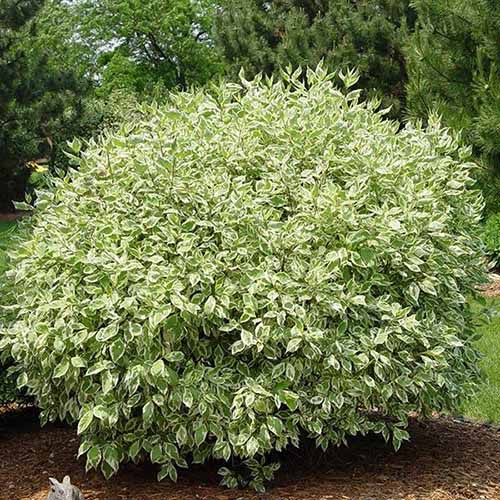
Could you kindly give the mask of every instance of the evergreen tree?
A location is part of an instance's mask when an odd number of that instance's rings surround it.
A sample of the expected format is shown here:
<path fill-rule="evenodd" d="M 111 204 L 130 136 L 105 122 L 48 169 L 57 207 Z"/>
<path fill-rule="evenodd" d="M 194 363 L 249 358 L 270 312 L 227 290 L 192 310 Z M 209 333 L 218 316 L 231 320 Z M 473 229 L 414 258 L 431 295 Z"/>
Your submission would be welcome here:
<path fill-rule="evenodd" d="M 500 212 L 500 12 L 498 0 L 416 0 L 414 5 L 418 13 L 418 25 L 406 48 L 409 76 L 409 82 L 407 88 L 409 116 L 425 119 L 431 111 L 437 110 L 447 125 L 462 132 L 464 141 L 472 145 L 476 153 L 486 167 L 480 178 L 487 203 L 487 212 Z"/>
<path fill-rule="evenodd" d="M 406 71 L 402 45 L 407 31 L 414 24 L 414 13 L 406 0 L 223 0 L 216 22 L 215 42 L 227 62 L 229 75 L 234 79 L 242 66 L 249 77 L 259 72 L 270 74 L 278 73 L 281 67 L 316 66 L 323 58 L 328 69 L 333 70 L 357 67 L 361 75 L 359 85 L 366 90 L 366 95 L 376 95 L 382 98 L 384 105 L 393 105 L 392 116 L 398 117 L 404 104 L 404 88 L 406 80 Z"/>
<path fill-rule="evenodd" d="M 86 86 L 71 70 L 59 67 L 57 62 L 33 42 L 36 37 L 36 17 L 43 4 L 43 0 L 0 0 L 0 211 L 8 211 L 13 209 L 12 200 L 22 200 L 31 171 L 28 165 L 29 161 L 44 158 L 50 159 L 56 154 L 58 145 L 68 139 L 76 128 L 83 109 L 82 98 L 85 92 Z"/>

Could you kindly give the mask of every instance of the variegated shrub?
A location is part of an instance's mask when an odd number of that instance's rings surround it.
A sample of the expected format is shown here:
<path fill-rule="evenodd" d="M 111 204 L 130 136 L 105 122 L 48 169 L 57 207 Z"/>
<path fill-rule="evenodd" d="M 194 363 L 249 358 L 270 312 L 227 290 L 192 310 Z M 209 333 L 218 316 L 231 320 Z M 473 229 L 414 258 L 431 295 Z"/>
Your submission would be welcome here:
<path fill-rule="evenodd" d="M 100 467 L 108 477 L 125 461 L 149 459 L 161 465 L 159 477 L 176 478 L 176 468 L 213 457 L 246 461 L 252 486 L 260 488 L 276 467 L 263 465 L 266 455 L 311 437 L 322 447 L 343 442 L 348 436 L 372 431 L 392 440 L 397 448 L 406 437 L 407 414 L 453 408 L 474 383 L 477 373 L 473 322 L 467 299 L 484 275 L 477 234 L 481 199 L 473 189 L 467 152 L 434 119 L 427 129 L 386 121 L 374 102 L 360 103 L 358 91 L 338 91 L 321 67 L 309 73 L 306 87 L 293 75 L 284 75 L 284 82 L 255 81 L 172 95 L 165 105 L 143 109 L 143 116 L 91 144 L 81 153 L 79 142 L 72 145 L 80 169 L 55 182 L 55 190 L 40 194 L 35 215 L 11 256 L 14 268 L 4 294 L 4 320 L 0 341 L 5 355 L 14 358 L 19 383 L 37 398 L 43 421 L 61 419 L 76 422 L 89 467 Z M 223 468 L 224 482 L 232 487 L 239 480 L 233 472 Z M 344 75 L 347 89 L 356 80 L 353 74 Z"/>

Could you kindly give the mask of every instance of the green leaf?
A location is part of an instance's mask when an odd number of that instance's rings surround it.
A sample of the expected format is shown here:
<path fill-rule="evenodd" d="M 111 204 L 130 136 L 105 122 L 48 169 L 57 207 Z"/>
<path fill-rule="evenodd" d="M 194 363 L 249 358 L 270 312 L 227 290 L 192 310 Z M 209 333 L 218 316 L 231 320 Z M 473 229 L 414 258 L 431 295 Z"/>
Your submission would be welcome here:
<path fill-rule="evenodd" d="M 118 452 L 115 446 L 111 445 L 104 445 L 103 458 L 104 462 L 109 465 L 113 472 L 117 471 L 119 467 L 119 459 Z"/>
<path fill-rule="evenodd" d="M 435 288 L 433 282 L 428 279 L 426 279 L 419 283 L 419 285 L 420 289 L 425 292 L 432 295 L 437 296 L 437 292 Z"/>
<path fill-rule="evenodd" d="M 142 325 L 137 323 L 134 323 L 130 325 L 130 333 L 135 337 L 139 337 L 143 335 L 143 327 Z"/>
<path fill-rule="evenodd" d="M 286 350 L 288 352 L 294 352 L 298 350 L 302 341 L 302 338 L 300 337 L 297 337 L 293 338 L 288 342 Z"/>
<path fill-rule="evenodd" d="M 186 429 L 182 424 L 178 429 L 176 433 L 176 440 L 179 446 L 181 446 L 186 443 L 187 439 L 187 431 Z"/>
<path fill-rule="evenodd" d="M 409 287 L 408 291 L 410 296 L 412 299 L 414 304 L 418 304 L 419 297 L 420 293 L 420 289 L 418 285 L 416 283 L 412 283 Z"/>
<path fill-rule="evenodd" d="M 172 465 L 169 466 L 168 473 L 170 478 L 172 482 L 177 482 L 177 472 L 176 468 Z"/>
<path fill-rule="evenodd" d="M 152 401 L 149 401 L 144 405 L 143 410 L 143 415 L 144 421 L 146 424 L 150 424 L 152 422 L 154 413 L 154 405 Z"/>
<path fill-rule="evenodd" d="M 64 361 L 58 365 L 55 370 L 53 376 L 54 379 L 64 377 L 68 371 L 69 367 L 69 363 L 68 361 Z"/>
<path fill-rule="evenodd" d="M 259 450 L 259 445 L 258 440 L 254 437 L 250 437 L 250 438 L 247 442 L 246 446 L 247 454 L 251 457 L 253 457 Z"/>
<path fill-rule="evenodd" d="M 373 249 L 368 247 L 363 247 L 359 252 L 360 255 L 362 260 L 366 265 L 370 265 L 373 261 L 375 259 L 376 253 Z"/>
<path fill-rule="evenodd" d="M 105 420 L 109 417 L 109 413 L 107 408 L 103 405 L 98 405 L 94 407 L 93 411 L 93 415 L 97 418 L 101 420 Z"/>
<path fill-rule="evenodd" d="M 204 308 L 204 313 L 207 315 L 212 315 L 215 309 L 216 305 L 216 301 L 214 297 L 212 296 L 210 296 L 205 303 Z"/>
<path fill-rule="evenodd" d="M 80 444 L 77 456 L 79 458 L 86 453 L 87 453 L 92 446 L 92 443 L 89 441 L 84 441 Z"/>
<path fill-rule="evenodd" d="M 163 452 L 161 444 L 156 444 L 152 449 L 150 455 L 152 464 L 153 463 L 160 463 L 163 458 Z"/>
<path fill-rule="evenodd" d="M 88 369 L 85 375 L 85 376 L 89 376 L 98 374 L 107 369 L 107 364 L 103 362 L 98 362 L 93 366 Z"/>
<path fill-rule="evenodd" d="M 108 371 L 107 371 L 102 374 L 102 386 L 103 394 L 107 394 L 111 392 L 116 385 L 118 381 L 118 376 Z"/>
<path fill-rule="evenodd" d="M 125 351 L 125 345 L 121 339 L 119 339 L 114 342 L 113 343 L 110 348 L 111 359 L 112 359 L 114 363 L 117 363 L 122 357 Z"/>
<path fill-rule="evenodd" d="M 388 338 L 388 330 L 386 329 L 384 329 L 379 331 L 374 340 L 374 344 L 377 345 L 385 344 L 387 342 Z"/>
<path fill-rule="evenodd" d="M 283 426 L 282 422 L 279 418 L 272 416 L 273 417 L 268 417 L 267 422 L 269 430 L 274 434 L 279 437 L 281 436 L 283 430 Z"/>
<path fill-rule="evenodd" d="M 90 426 L 92 424 L 93 418 L 93 412 L 90 410 L 85 412 L 79 420 L 77 432 L 79 435 L 84 433 Z"/>
<path fill-rule="evenodd" d="M 76 368 L 82 368 L 87 366 L 85 361 L 79 356 L 75 356 L 71 358 L 71 365 Z"/>
<path fill-rule="evenodd" d="M 194 399 L 191 390 L 187 389 L 186 389 L 183 394 L 182 401 L 186 407 L 191 408 L 193 404 Z"/>
<path fill-rule="evenodd" d="M 241 341 L 236 341 L 231 347 L 231 352 L 233 355 L 237 354 L 245 349 L 245 346 L 243 342 Z"/>
<path fill-rule="evenodd" d="M 141 443 L 140 441 L 136 441 L 130 446 L 129 451 L 129 456 L 133 461 L 137 457 L 141 449 Z"/>
<path fill-rule="evenodd" d="M 408 432 L 398 427 L 394 427 L 393 430 L 392 437 L 393 445 L 396 451 L 398 451 L 404 441 L 409 440 L 410 437 Z"/>
<path fill-rule="evenodd" d="M 283 401 L 288 407 L 291 411 L 295 411 L 297 409 L 298 403 L 298 396 L 294 393 L 291 391 L 285 390 L 280 392 L 280 396 Z"/>
<path fill-rule="evenodd" d="M 165 367 L 164 363 L 162 359 L 159 359 L 152 365 L 151 370 L 151 374 L 155 377 L 157 377 L 165 373 Z"/>
<path fill-rule="evenodd" d="M 91 447 L 87 454 L 87 464 L 88 466 L 93 468 L 97 468 L 101 460 L 101 451 L 99 447 L 98 446 L 94 446 L 92 447 Z"/>
<path fill-rule="evenodd" d="M 201 424 L 196 428 L 195 433 L 195 443 L 198 448 L 205 440 L 207 435 L 207 429 L 205 425 Z"/>
<path fill-rule="evenodd" d="M 168 354 L 167 353 L 166 360 L 169 362 L 175 363 L 177 362 L 181 362 L 183 361 L 185 357 L 183 352 L 179 351 L 175 351 Z"/>
<path fill-rule="evenodd" d="M 119 329 L 119 325 L 116 323 L 114 323 L 100 330 L 97 335 L 97 339 L 102 342 L 106 342 L 118 334 Z"/>
<path fill-rule="evenodd" d="M 241 335 L 241 340 L 244 346 L 247 347 L 253 345 L 254 342 L 254 338 L 252 333 L 248 331 L 244 330 L 242 330 Z"/>
<path fill-rule="evenodd" d="M 171 465 L 169 464 L 167 465 L 163 465 L 157 475 L 157 477 L 158 481 L 162 481 L 164 479 L 168 476 L 170 476 L 170 471 Z"/>

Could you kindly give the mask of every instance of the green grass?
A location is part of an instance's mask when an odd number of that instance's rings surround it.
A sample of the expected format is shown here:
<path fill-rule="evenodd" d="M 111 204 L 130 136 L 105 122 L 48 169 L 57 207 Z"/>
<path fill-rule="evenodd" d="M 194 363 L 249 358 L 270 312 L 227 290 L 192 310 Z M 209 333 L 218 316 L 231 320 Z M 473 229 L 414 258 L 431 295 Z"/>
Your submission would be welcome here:
<path fill-rule="evenodd" d="M 475 419 L 500 425 L 500 298 L 489 299 L 487 303 L 492 315 L 491 322 L 480 329 L 484 337 L 478 342 L 478 346 L 484 356 L 481 365 L 483 373 L 483 381 L 478 391 L 472 399 L 465 404 L 463 410 L 464 416 Z"/>
<path fill-rule="evenodd" d="M 14 222 L 6 222 L 0 221 L 0 237 L 1 239 L 2 235 L 12 230 L 16 223 Z"/>
<path fill-rule="evenodd" d="M 16 222 L 4 222 L 0 221 L 0 274 L 4 270 L 6 265 L 5 252 L 7 248 L 12 234 L 15 229 Z"/>

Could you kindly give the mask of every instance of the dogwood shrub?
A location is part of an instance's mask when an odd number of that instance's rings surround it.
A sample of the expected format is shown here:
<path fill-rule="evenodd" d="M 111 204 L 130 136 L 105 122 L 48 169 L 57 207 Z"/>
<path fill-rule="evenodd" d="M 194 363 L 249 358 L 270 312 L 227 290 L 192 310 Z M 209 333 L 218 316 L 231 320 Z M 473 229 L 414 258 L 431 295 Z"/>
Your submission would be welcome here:
<path fill-rule="evenodd" d="M 281 82 L 257 80 L 170 96 L 168 104 L 143 109 L 143 119 L 124 124 L 118 132 L 109 133 L 82 152 L 76 140 L 71 147 L 80 169 L 57 181 L 54 191 L 41 193 L 29 229 L 12 254 L 11 286 L 6 294 L 1 346 L 15 362 L 19 385 L 35 396 L 45 421 L 57 419 L 77 422 L 88 467 L 100 467 L 108 477 L 125 461 L 148 459 L 161 465 L 159 477 L 176 478 L 176 469 L 213 458 L 246 462 L 249 476 L 223 468 L 224 483 L 234 487 L 243 476 L 258 489 L 277 467 L 264 461 L 269 454 L 311 437 L 323 448 L 359 433 L 378 432 L 398 447 L 405 438 L 408 413 L 451 409 L 475 382 L 477 354 L 473 347 L 474 329 L 467 298 L 484 276 L 478 233 L 481 198 L 472 188 L 468 155 L 434 119 L 427 129 L 385 121 L 375 102 L 360 103 L 358 91 L 337 90 L 322 67 L 309 72 L 307 86 L 288 73 Z M 357 80 L 352 73 L 343 76 L 348 88 Z"/>

